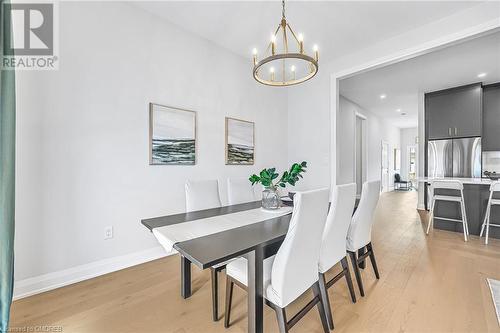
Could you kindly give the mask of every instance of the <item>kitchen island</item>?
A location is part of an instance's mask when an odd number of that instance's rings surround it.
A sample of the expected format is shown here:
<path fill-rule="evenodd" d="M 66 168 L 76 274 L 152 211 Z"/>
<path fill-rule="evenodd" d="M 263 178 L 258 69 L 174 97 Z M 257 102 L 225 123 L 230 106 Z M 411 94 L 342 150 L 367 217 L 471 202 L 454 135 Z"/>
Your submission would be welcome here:
<path fill-rule="evenodd" d="M 486 211 L 487 204 L 490 192 L 490 186 L 493 181 L 486 178 L 464 178 L 446 177 L 442 178 L 422 177 L 417 181 L 429 184 L 433 181 L 440 180 L 453 180 L 461 182 L 464 186 L 464 196 L 469 232 L 472 235 L 479 235 Z M 434 214 L 437 218 L 434 219 L 434 228 L 458 232 L 463 232 L 462 224 L 456 222 L 439 219 L 439 217 L 457 219 L 461 219 L 460 207 L 458 203 L 450 202 L 437 201 L 434 210 Z M 490 223 L 499 224 L 500 220 L 500 206 L 492 206 Z M 489 236 L 493 238 L 500 238 L 500 228 L 490 227 Z M 459 191 L 449 190 L 436 190 L 436 194 L 451 195 L 460 195 Z M 426 195 L 429 201 L 428 207 L 430 207 L 430 195 Z M 430 186 L 424 186 L 427 192 Z M 493 197 L 500 199 L 500 194 Z"/>

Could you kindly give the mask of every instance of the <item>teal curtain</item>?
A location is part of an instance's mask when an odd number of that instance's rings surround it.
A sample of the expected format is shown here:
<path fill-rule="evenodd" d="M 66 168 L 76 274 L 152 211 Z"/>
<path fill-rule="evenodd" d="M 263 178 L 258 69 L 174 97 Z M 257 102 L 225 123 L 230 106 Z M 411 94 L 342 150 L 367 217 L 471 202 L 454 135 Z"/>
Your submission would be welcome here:
<path fill-rule="evenodd" d="M 13 289 L 14 255 L 14 214 L 15 204 L 14 200 L 15 194 L 15 70 L 0 70 L 0 189 L 0 332 L 7 332 Z M 12 33 L 11 28 L 10 12 L 5 11 L 4 0 L 0 0 L 0 61 L 3 63 L 5 40 L 10 37 Z"/>

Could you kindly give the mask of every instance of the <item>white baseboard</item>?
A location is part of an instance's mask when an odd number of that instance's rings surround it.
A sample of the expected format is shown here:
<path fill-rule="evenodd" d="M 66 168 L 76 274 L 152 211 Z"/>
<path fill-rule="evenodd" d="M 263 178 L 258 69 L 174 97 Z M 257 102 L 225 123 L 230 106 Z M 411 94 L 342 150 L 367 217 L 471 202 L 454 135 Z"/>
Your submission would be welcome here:
<path fill-rule="evenodd" d="M 68 285 L 109 273 L 140 264 L 174 254 L 175 252 L 167 253 L 163 247 L 159 246 L 153 248 L 121 256 L 101 260 L 67 269 L 46 274 L 14 282 L 14 300 L 20 299 L 26 297 Z"/>

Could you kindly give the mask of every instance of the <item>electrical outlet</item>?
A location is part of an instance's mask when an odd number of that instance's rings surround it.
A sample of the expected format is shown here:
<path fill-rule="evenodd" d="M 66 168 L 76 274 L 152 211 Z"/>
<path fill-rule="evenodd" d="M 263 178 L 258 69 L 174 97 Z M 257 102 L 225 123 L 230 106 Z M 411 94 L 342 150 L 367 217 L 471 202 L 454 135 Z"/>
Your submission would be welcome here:
<path fill-rule="evenodd" d="M 107 226 L 106 228 L 105 226 L 104 234 L 104 238 L 105 240 L 113 238 L 113 227 L 111 226 Z"/>

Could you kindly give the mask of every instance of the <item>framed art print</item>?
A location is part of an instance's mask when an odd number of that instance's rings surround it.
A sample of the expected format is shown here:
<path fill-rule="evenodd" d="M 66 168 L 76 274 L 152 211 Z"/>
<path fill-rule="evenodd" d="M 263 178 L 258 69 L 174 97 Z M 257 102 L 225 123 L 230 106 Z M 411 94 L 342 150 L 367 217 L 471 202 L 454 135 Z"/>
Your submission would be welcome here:
<path fill-rule="evenodd" d="M 150 165 L 194 165 L 196 162 L 196 112 L 152 103 L 150 103 L 149 114 L 149 132 L 150 160 Z"/>

